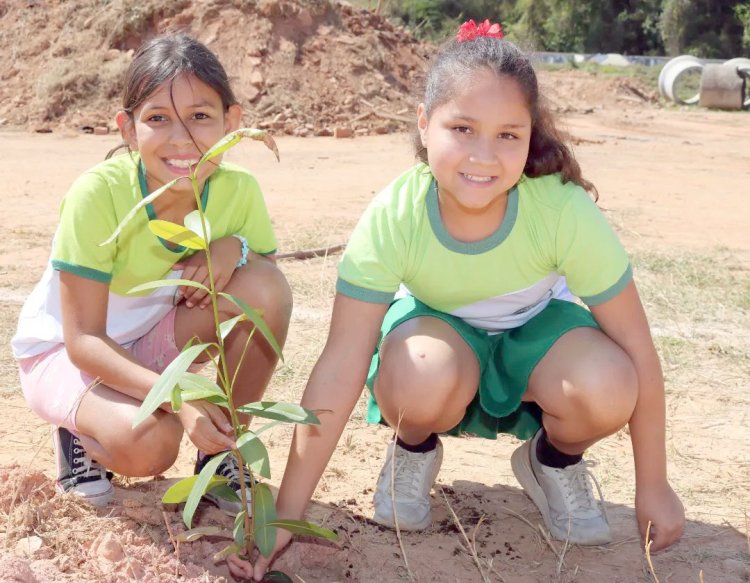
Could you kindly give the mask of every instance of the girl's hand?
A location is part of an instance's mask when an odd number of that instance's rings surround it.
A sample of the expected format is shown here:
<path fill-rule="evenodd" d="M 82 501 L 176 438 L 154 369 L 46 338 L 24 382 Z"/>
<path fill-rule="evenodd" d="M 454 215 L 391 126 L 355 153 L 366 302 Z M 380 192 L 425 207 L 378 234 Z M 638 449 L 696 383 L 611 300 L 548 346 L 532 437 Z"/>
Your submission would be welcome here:
<path fill-rule="evenodd" d="M 232 426 L 219 406 L 203 400 L 196 400 L 183 403 L 177 415 L 192 443 L 201 451 L 210 455 L 230 449 L 234 449 L 236 445 L 233 436 Z"/>
<path fill-rule="evenodd" d="M 646 531 L 650 520 L 651 524 L 649 534 L 652 541 L 650 551 L 655 552 L 667 548 L 679 539 L 683 532 L 685 520 L 685 514 L 683 505 L 669 484 L 665 483 L 661 488 L 637 488 L 635 502 L 637 519 L 642 541 L 646 544 Z"/>
<path fill-rule="evenodd" d="M 222 291 L 231 278 L 241 255 L 241 243 L 236 237 L 228 236 L 209 243 L 212 260 L 212 267 L 216 292 Z M 209 288 L 209 279 L 206 254 L 204 250 L 199 252 L 175 265 L 175 268 L 183 268 L 182 278 L 202 283 Z M 206 291 L 198 288 L 183 286 L 177 292 L 185 298 L 187 308 L 191 308 L 196 305 L 203 309 L 210 304 L 210 297 Z"/>
<path fill-rule="evenodd" d="M 270 557 L 265 557 L 259 554 L 254 565 L 236 555 L 230 555 L 227 559 L 227 563 L 230 573 L 236 578 L 240 579 L 244 578 L 258 581 L 262 580 L 269 567 L 278 555 L 291 541 L 292 535 L 289 531 L 279 528 L 277 532 L 276 544 Z"/>

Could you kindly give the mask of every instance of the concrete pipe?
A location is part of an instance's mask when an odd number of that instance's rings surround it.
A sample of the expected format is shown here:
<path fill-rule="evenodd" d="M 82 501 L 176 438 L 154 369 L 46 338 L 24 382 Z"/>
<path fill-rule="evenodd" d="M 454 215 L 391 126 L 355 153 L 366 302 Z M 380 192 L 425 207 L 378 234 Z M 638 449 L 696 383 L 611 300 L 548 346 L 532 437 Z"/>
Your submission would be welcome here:
<path fill-rule="evenodd" d="M 746 108 L 750 108 L 750 58 L 734 58 L 725 62 L 723 66 L 731 67 L 736 69 L 739 75 L 745 79 L 745 99 L 743 105 Z"/>
<path fill-rule="evenodd" d="M 743 79 L 738 73 L 736 67 L 716 64 L 708 64 L 703 67 L 701 78 L 699 106 L 717 109 L 727 109 L 738 110 L 743 108 L 743 95 L 744 83 Z"/>
<path fill-rule="evenodd" d="M 677 96 L 676 92 L 677 82 L 683 75 L 693 72 L 700 72 L 703 67 L 701 60 L 691 55 L 683 55 L 674 58 L 665 64 L 660 73 L 658 80 L 658 87 L 661 95 L 666 98 L 676 103 L 689 104 L 696 104 L 699 100 L 699 93 L 687 99 L 682 99 Z"/>

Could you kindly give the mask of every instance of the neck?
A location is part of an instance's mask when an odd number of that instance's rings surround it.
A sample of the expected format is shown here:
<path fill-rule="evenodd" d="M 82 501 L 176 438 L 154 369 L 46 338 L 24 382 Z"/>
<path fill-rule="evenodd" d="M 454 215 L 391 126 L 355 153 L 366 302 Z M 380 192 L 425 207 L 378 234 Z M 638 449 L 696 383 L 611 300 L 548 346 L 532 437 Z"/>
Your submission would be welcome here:
<path fill-rule="evenodd" d="M 508 200 L 508 192 L 493 201 L 487 206 L 480 209 L 468 208 L 458 204 L 452 197 L 443 196 L 438 188 L 438 201 L 441 218 L 446 231 L 456 240 L 468 243 L 480 241 L 490 236 L 498 230 L 504 219 Z"/>

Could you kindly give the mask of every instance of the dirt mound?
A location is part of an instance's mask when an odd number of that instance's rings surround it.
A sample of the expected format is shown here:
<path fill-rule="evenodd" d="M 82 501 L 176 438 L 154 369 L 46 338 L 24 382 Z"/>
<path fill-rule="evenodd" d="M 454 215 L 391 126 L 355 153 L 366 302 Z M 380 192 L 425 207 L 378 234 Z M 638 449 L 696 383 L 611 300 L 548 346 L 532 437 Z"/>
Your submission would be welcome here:
<path fill-rule="evenodd" d="M 184 31 L 203 41 L 217 54 L 230 75 L 235 90 L 246 113 L 245 123 L 295 135 L 329 135 L 338 126 L 360 133 L 386 133 L 404 128 L 414 109 L 413 88 L 422 72 L 427 47 L 374 13 L 330 0 L 208 0 L 115 0 L 103 3 L 97 0 L 30 0 L 23 2 L 0 0 L 0 54 L 9 56 L 0 63 L 0 124 L 39 130 L 67 127 L 109 126 L 120 100 L 123 76 L 135 49 L 143 42 L 165 31 Z"/>

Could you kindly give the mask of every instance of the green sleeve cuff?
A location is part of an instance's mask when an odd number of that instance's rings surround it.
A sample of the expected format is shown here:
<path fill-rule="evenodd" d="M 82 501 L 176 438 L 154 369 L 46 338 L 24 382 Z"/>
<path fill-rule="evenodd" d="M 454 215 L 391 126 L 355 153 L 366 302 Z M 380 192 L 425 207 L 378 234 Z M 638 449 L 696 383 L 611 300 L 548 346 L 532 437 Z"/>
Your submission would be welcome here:
<path fill-rule="evenodd" d="M 354 285 L 338 277 L 336 284 L 336 291 L 351 298 L 371 303 L 384 304 L 390 304 L 395 296 L 395 292 L 382 292 L 371 290 Z"/>
<path fill-rule="evenodd" d="M 598 294 L 579 298 L 588 306 L 595 306 L 603 303 L 615 297 L 630 283 L 633 278 L 632 268 L 630 264 L 628 264 L 627 268 L 617 282 L 608 289 Z"/>
<path fill-rule="evenodd" d="M 112 279 L 112 274 L 100 271 L 95 269 L 72 264 L 59 260 L 53 260 L 52 265 L 55 270 L 68 272 L 83 278 L 109 284 Z"/>

